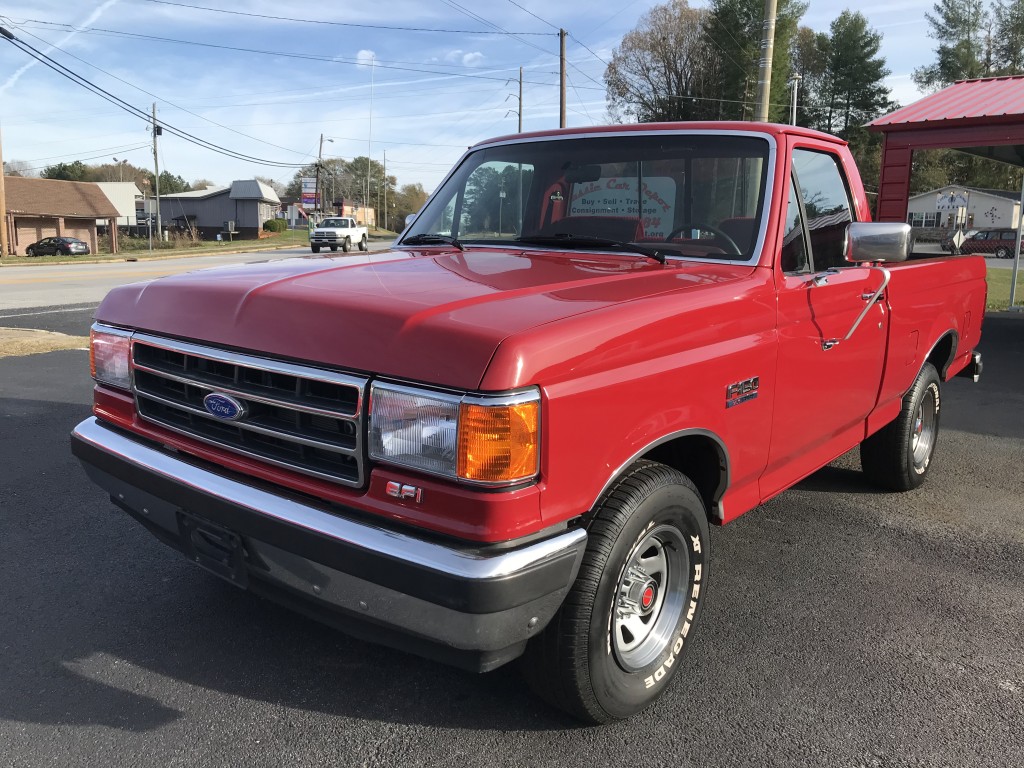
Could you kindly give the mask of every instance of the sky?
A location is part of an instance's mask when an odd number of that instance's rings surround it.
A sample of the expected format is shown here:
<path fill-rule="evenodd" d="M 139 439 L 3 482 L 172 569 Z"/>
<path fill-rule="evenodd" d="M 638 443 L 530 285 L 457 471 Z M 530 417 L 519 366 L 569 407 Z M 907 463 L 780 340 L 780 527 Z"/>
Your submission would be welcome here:
<path fill-rule="evenodd" d="M 615 47 L 657 0 L 596 3 L 590 0 L 381 0 L 375 2 L 302 4 L 259 0 L 0 0 L 0 23 L 21 40 L 148 115 L 155 101 L 160 121 L 206 141 L 258 160 L 300 165 L 315 161 L 324 135 L 323 157 L 372 156 L 403 184 L 420 182 L 430 192 L 471 143 L 517 131 L 519 66 L 523 67 L 523 130 L 541 130 L 558 126 L 558 27 L 568 30 L 567 120 L 569 127 L 609 123 L 601 77 Z M 3 159 L 24 161 L 34 168 L 78 159 L 95 165 L 123 158 L 138 166 L 153 167 L 148 122 L 111 104 L 32 59 L 0 37 L 0 124 Z M 902 105 L 921 97 L 910 77 L 912 70 L 935 59 L 924 16 L 935 1 L 903 0 L 869 3 L 857 7 L 883 36 L 882 53 L 892 74 L 886 82 Z M 221 184 L 258 175 L 289 182 L 296 169 L 227 157 L 164 132 L 159 141 L 160 168 L 191 181 L 202 178 Z M 813 0 L 801 24 L 823 32 L 847 4 Z"/>

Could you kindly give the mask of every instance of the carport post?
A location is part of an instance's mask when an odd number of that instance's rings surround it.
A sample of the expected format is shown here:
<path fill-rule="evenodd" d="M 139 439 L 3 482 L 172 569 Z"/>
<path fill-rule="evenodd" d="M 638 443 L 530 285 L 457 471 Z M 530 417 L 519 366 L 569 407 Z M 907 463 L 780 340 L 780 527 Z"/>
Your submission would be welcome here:
<path fill-rule="evenodd" d="M 1022 228 L 1024 228 L 1024 181 L 1022 181 L 1021 196 L 1020 206 L 1018 210 L 1018 219 L 1017 234 L 1014 255 L 1014 264 L 1012 270 L 1009 303 L 1009 309 L 1012 311 L 1020 311 L 1024 308 L 1015 308 L 1016 289 L 1021 257 L 1021 250 Z"/>
<path fill-rule="evenodd" d="M 7 215 L 2 153 L 2 134 L 0 134 L 0 259 L 8 255 L 8 240 Z"/>

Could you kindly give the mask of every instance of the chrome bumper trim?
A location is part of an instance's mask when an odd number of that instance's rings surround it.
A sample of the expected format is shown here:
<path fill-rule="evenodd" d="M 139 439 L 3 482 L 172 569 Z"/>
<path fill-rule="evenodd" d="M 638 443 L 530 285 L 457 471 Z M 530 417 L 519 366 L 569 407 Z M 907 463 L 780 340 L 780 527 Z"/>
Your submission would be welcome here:
<path fill-rule="evenodd" d="M 132 465 L 189 486 L 209 495 L 246 508 L 256 513 L 285 522 L 374 553 L 467 580 L 490 580 L 513 576 L 575 551 L 580 558 L 588 534 L 582 529 L 574 529 L 517 549 L 490 554 L 464 551 L 364 523 L 338 517 L 311 506 L 270 493 L 192 465 L 129 438 L 105 426 L 93 416 L 78 424 L 72 432 L 73 436 Z"/>

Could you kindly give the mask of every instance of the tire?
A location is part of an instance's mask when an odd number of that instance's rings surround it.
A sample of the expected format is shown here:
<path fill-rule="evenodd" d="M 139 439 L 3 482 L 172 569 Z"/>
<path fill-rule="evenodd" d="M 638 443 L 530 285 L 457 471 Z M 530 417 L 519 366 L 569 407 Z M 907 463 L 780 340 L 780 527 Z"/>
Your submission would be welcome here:
<path fill-rule="evenodd" d="M 628 718 L 650 705 L 664 693 L 680 666 L 679 659 L 688 647 L 706 595 L 708 559 L 708 522 L 704 505 L 693 483 L 678 471 L 654 462 L 640 461 L 632 465 L 598 503 L 589 526 L 587 547 L 578 575 L 561 608 L 543 632 L 531 641 L 523 660 L 525 674 L 533 690 L 552 705 L 588 723 L 606 723 Z"/>
<path fill-rule="evenodd" d="M 26 249 L 26 256 L 30 257 L 34 257 L 36 254 L 33 248 L 30 247 Z"/>
<path fill-rule="evenodd" d="M 350 252 L 351 248 L 351 241 L 350 237 L 346 237 L 342 245 L 342 250 L 346 253 Z"/>
<path fill-rule="evenodd" d="M 332 252 L 337 252 L 338 250 L 338 246 L 334 245 L 335 246 L 330 246 L 331 253 Z"/>
<path fill-rule="evenodd" d="M 996 249 L 994 254 L 996 258 L 1005 259 L 1010 258 L 1010 250 L 1004 247 L 1000 247 Z"/>
<path fill-rule="evenodd" d="M 359 250 L 365 252 L 368 248 L 366 235 L 363 235 L 358 245 Z"/>
<path fill-rule="evenodd" d="M 320 246 L 316 245 L 311 245 L 311 249 L 312 253 L 319 253 L 320 251 Z"/>
<path fill-rule="evenodd" d="M 904 397 L 900 413 L 896 419 L 862 442 L 860 448 L 862 469 L 872 483 L 887 490 L 908 491 L 919 487 L 925 480 L 933 460 L 939 432 L 941 404 L 940 379 L 932 363 L 925 363 L 914 384 Z"/>

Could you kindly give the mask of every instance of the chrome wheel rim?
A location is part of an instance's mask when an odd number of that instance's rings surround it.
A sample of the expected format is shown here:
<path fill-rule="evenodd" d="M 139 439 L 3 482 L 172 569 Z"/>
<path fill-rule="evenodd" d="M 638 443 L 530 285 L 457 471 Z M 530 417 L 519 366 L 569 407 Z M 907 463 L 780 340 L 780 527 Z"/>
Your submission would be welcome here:
<path fill-rule="evenodd" d="M 670 643 L 683 611 L 689 570 L 689 558 L 683 535 L 674 526 L 662 524 L 649 531 L 630 551 L 616 588 L 611 625 L 613 651 L 620 665 L 628 671 L 638 670 L 652 663 Z"/>
<path fill-rule="evenodd" d="M 915 467 L 921 468 L 926 465 L 931 454 L 935 441 L 937 415 L 935 404 L 935 394 L 930 386 L 922 398 L 914 414 L 912 440 L 911 445 L 912 457 Z"/>

